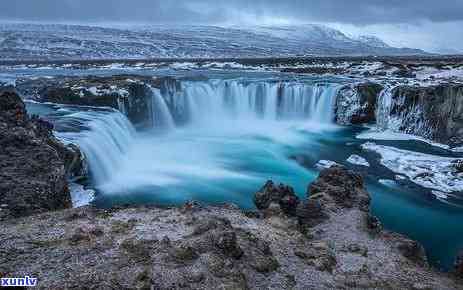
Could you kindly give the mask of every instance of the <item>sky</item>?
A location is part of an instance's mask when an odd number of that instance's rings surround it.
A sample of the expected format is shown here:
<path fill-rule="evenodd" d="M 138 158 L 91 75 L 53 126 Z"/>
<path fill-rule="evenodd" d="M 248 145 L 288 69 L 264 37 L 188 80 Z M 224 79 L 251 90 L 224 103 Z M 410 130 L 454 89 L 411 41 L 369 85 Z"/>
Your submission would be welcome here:
<path fill-rule="evenodd" d="M 378 36 L 391 45 L 419 48 L 435 52 L 463 52 L 463 0 L 294 0 L 94 0 L 0 0 L 0 20 L 14 20 L 39 22 L 106 23 L 152 23 L 175 24 L 246 25 L 271 25 L 312 23 L 323 24 L 336 28 L 350 35 L 368 34 Z"/>

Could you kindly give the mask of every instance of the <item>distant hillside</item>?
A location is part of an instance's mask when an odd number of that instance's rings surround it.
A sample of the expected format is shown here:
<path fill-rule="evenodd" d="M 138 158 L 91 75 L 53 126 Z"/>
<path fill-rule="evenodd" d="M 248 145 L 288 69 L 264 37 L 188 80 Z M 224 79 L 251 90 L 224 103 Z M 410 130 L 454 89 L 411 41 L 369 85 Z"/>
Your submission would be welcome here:
<path fill-rule="evenodd" d="M 199 58 L 248 57 L 322 56 L 405 55 L 426 54 L 423 50 L 391 47 L 378 38 L 370 36 L 364 36 L 357 39 L 351 38 L 339 31 L 322 25 L 278 26 L 261 26 L 248 28 L 207 26 L 133 26 L 103 27 L 55 24 L 0 24 L 0 60 L 27 60 L 90 59 L 136 58 L 191 57 Z"/>

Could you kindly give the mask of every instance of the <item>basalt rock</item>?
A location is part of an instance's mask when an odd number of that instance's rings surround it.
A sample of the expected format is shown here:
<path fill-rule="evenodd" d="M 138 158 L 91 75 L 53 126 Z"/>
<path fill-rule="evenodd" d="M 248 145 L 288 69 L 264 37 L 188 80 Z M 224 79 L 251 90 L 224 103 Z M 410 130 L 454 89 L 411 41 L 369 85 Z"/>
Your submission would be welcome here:
<path fill-rule="evenodd" d="M 71 207 L 71 200 L 66 177 L 74 172 L 72 162 L 66 165 L 65 159 L 67 154 L 71 154 L 67 148 L 53 136 L 52 131 L 53 126 L 49 123 L 38 118 L 28 116 L 23 102 L 15 92 L 5 92 L 0 95 L 0 203 L 3 207 L 0 211 L 0 219 L 23 216 L 46 211 Z"/>
<path fill-rule="evenodd" d="M 380 125 L 395 130 L 416 135 L 442 143 L 457 146 L 463 144 L 463 85 L 449 83 L 426 87 L 399 86 L 393 89 L 386 104 L 388 104 L 388 108 L 382 109 L 389 114 L 383 116 L 384 120 L 379 120 Z M 394 120 L 394 122 L 388 122 L 388 120 Z"/>
<path fill-rule="evenodd" d="M 284 213 L 290 215 L 296 215 L 296 209 L 299 203 L 299 199 L 295 193 L 292 187 L 281 184 L 277 187 L 272 181 L 268 181 L 254 196 L 254 202 L 256 206 L 259 210 L 264 210 L 269 208 L 272 203 L 275 203 L 279 205 Z"/>
<path fill-rule="evenodd" d="M 362 211 L 369 211 L 370 197 L 364 186 L 363 179 L 360 175 L 341 166 L 333 166 L 322 171 L 319 176 L 308 188 L 308 192 L 309 196 L 317 195 L 322 193 L 332 198 L 336 206 L 341 207 L 351 208 L 355 206 L 359 207 Z"/>
<path fill-rule="evenodd" d="M 77 105 L 101 107 L 110 107 L 119 110 L 127 116 L 134 124 L 147 127 L 152 125 L 152 115 L 151 111 L 152 97 L 152 92 L 150 86 L 159 86 L 159 82 L 152 78 L 148 77 L 129 75 L 117 75 L 108 77 L 89 76 L 81 77 L 58 77 L 51 79 L 42 78 L 36 79 L 20 79 L 17 83 L 17 87 L 21 94 L 29 98 L 42 102 L 50 102 L 71 105 Z"/>
<path fill-rule="evenodd" d="M 345 86 L 338 92 L 338 96 L 336 102 L 336 119 L 337 123 L 342 125 L 355 124 L 372 123 L 376 121 L 376 110 L 378 97 L 384 87 L 376 83 L 368 82 L 358 84 Z"/>
<path fill-rule="evenodd" d="M 312 227 L 320 223 L 324 220 L 328 218 L 328 215 L 323 211 L 323 207 L 320 201 L 315 199 L 309 199 L 306 201 L 304 201 L 299 204 L 296 211 L 296 217 L 297 215 L 299 225 L 302 226 Z"/>

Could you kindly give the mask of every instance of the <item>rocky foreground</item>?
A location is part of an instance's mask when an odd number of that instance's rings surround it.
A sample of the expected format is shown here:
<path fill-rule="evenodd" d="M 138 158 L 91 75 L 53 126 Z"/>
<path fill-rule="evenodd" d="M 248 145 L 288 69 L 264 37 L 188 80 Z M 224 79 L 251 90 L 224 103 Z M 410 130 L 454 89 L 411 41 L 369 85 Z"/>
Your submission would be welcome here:
<path fill-rule="evenodd" d="M 434 271 L 428 266 L 423 249 L 419 244 L 400 235 L 382 230 L 379 221 L 369 214 L 369 194 L 365 191 L 361 177 L 342 167 L 333 167 L 322 172 L 317 180 L 308 187 L 308 199 L 300 202 L 290 187 L 273 185 L 270 181 L 254 196 L 259 212 L 244 212 L 232 206 L 206 207 L 190 203 L 181 208 L 162 209 L 154 207 L 126 208 L 103 210 L 87 207 L 47 213 L 13 220 L 3 223 L 0 235 L 0 273 L 5 277 L 32 275 L 39 278 L 39 287 L 49 289 L 148 289 L 153 285 L 155 289 L 463 289 L 463 284 L 455 277 Z"/>

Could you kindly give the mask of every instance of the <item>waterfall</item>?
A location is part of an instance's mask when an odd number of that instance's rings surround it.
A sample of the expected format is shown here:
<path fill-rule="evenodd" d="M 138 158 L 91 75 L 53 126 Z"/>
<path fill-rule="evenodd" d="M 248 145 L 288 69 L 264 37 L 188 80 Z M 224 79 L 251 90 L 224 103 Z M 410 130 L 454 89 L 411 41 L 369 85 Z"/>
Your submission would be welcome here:
<path fill-rule="evenodd" d="M 153 127 L 166 130 L 174 129 L 175 125 L 173 118 L 165 101 L 161 94 L 159 89 L 152 88 L 152 107 L 151 109 L 152 113 Z"/>
<path fill-rule="evenodd" d="M 377 125 L 382 129 L 386 129 L 392 126 L 391 114 L 392 104 L 392 88 L 390 87 L 386 87 L 380 94 L 378 98 L 376 114 Z"/>
<path fill-rule="evenodd" d="M 285 82 L 265 81 L 247 82 L 239 80 L 211 80 L 207 81 L 184 81 L 180 83 L 179 88 L 169 90 L 157 102 L 163 107 L 156 109 L 163 112 L 163 118 L 168 119 L 172 116 L 176 119 L 185 119 L 187 123 L 207 125 L 214 121 L 233 120 L 268 120 L 272 121 L 294 119 L 309 120 L 321 123 L 331 123 L 334 118 L 334 103 L 338 86 L 326 84 L 310 84 L 298 82 Z M 170 114 L 164 110 L 171 109 Z"/>
<path fill-rule="evenodd" d="M 79 126 L 79 130 L 74 130 L 63 132 L 57 132 L 57 136 L 65 142 L 73 143 L 78 145 L 85 155 L 88 161 L 91 173 L 94 180 L 97 185 L 102 183 L 109 179 L 112 173 L 119 168 L 123 156 L 129 149 L 135 136 L 135 130 L 131 123 L 124 115 L 117 111 L 113 110 L 109 111 L 83 111 L 64 116 L 62 120 L 56 122 L 63 122 Z"/>
<path fill-rule="evenodd" d="M 163 90 L 152 88 L 151 111 L 152 120 L 155 128 L 170 131 L 178 124 L 188 125 L 193 129 L 217 130 L 221 132 L 224 128 L 239 131 L 245 129 L 257 132 L 279 128 L 274 122 L 287 120 L 308 121 L 322 123 L 329 123 L 333 121 L 335 98 L 338 86 L 326 84 L 309 84 L 300 82 L 254 81 L 247 82 L 242 80 L 211 80 L 207 81 L 182 81 Z M 57 135 L 64 141 L 77 144 L 86 156 L 95 186 L 100 187 L 114 182 L 114 178 L 121 172 L 125 172 L 128 156 L 133 153 L 131 149 L 134 144 L 139 145 L 142 139 L 136 137 L 135 129 L 127 118 L 120 112 L 112 109 L 100 110 L 84 108 L 61 117 L 56 121 Z M 254 124 L 260 124 L 253 129 Z"/>
<path fill-rule="evenodd" d="M 417 134 L 425 137 L 430 138 L 432 126 L 428 120 L 423 115 L 423 108 L 418 104 L 407 105 L 405 96 L 399 92 L 400 93 L 394 94 L 394 87 L 389 87 L 382 91 L 378 99 L 378 105 L 376 113 L 377 124 L 379 128 L 384 129 L 411 134 Z"/>

